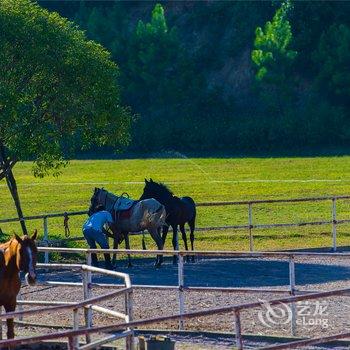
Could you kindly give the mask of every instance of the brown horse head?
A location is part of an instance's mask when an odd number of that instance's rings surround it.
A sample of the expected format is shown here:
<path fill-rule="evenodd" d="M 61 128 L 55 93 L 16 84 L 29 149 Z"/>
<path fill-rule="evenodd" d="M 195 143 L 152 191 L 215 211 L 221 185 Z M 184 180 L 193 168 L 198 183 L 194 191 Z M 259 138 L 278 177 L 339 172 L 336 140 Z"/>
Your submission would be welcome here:
<path fill-rule="evenodd" d="M 36 282 L 36 269 L 35 271 L 37 260 L 37 249 L 35 241 L 37 236 L 37 230 L 35 230 L 31 237 L 26 235 L 22 237 L 22 238 L 15 234 L 15 238 L 18 243 L 17 247 L 16 262 L 17 266 L 19 270 L 25 272 L 25 276 L 26 282 L 30 285 L 34 285 Z"/>

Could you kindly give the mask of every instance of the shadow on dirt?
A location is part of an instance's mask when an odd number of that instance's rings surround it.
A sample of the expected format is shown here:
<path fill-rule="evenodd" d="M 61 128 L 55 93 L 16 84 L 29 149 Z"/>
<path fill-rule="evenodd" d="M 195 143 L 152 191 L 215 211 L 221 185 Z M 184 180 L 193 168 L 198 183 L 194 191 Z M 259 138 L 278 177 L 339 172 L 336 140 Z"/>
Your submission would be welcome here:
<path fill-rule="evenodd" d="M 185 274 L 185 285 L 192 286 L 239 287 L 265 287 L 284 286 L 289 284 L 289 265 L 287 261 L 275 260 L 241 259 L 237 258 L 233 259 L 215 259 L 199 259 L 194 263 L 185 263 L 184 276 Z M 161 268 L 157 269 L 153 266 L 154 259 L 135 259 L 133 268 L 125 268 L 125 261 L 118 261 L 117 271 L 129 273 L 133 284 L 154 285 L 177 285 L 178 281 L 177 269 L 177 265 L 173 265 L 170 260 L 166 260 Z M 310 263 L 296 263 L 296 284 L 300 286 L 308 284 L 319 284 L 343 280 L 350 281 L 350 266 Z M 65 270 L 66 271 L 57 271 L 40 275 L 42 280 L 70 281 L 80 281 L 80 274 Z M 120 283 L 122 281 L 111 277 L 93 274 L 93 282 L 98 283 Z"/>

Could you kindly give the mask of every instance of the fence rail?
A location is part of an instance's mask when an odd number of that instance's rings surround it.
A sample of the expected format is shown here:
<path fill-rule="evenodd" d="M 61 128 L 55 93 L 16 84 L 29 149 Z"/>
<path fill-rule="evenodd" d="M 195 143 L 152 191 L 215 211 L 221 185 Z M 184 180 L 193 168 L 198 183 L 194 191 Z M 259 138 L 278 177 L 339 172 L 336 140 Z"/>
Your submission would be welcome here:
<path fill-rule="evenodd" d="M 225 251 L 183 251 L 161 250 L 151 250 L 147 251 L 143 250 L 111 249 L 97 249 L 40 247 L 39 252 L 61 252 L 73 254 L 78 253 L 85 254 L 87 262 L 91 263 L 91 254 L 96 253 L 126 253 L 132 255 L 166 255 L 171 256 L 175 255 L 178 257 L 177 272 L 177 276 L 178 282 L 177 286 L 151 286 L 133 285 L 133 288 L 156 289 L 174 289 L 178 291 L 179 316 L 185 313 L 185 291 L 211 291 L 230 292 L 253 293 L 265 292 L 268 293 L 285 293 L 293 296 L 299 294 L 310 294 L 310 291 L 298 290 L 296 285 L 295 268 L 295 259 L 299 257 L 318 258 L 319 257 L 350 259 L 350 253 L 318 253 L 296 252 L 247 252 Z M 273 289 L 243 288 L 198 287 L 185 284 L 185 270 L 184 257 L 193 255 L 207 257 L 230 257 L 253 258 L 270 258 L 287 259 L 289 266 L 289 287 L 282 289 Z M 291 334 L 295 335 L 296 322 L 295 319 L 295 309 L 292 308 L 293 321 L 291 324 Z M 184 320 L 180 317 L 179 326 L 179 330 L 184 329 Z M 92 283 L 91 286 L 110 287 L 110 284 L 96 284 Z M 60 285 L 60 282 L 48 282 L 49 284 Z M 38 266 L 44 267 L 52 264 L 38 264 Z M 69 283 L 73 287 L 78 285 L 75 283 Z M 68 285 L 64 281 L 64 285 Z"/>
<path fill-rule="evenodd" d="M 80 269 L 82 273 L 82 283 L 79 285 L 83 287 L 84 300 L 80 302 L 48 301 L 27 301 L 19 300 L 19 311 L 10 312 L 2 314 L 0 309 L 0 349 L 2 344 L 7 345 L 8 341 L 2 340 L 2 320 L 12 319 L 18 316 L 21 321 L 24 316 L 34 315 L 46 313 L 51 313 L 56 311 L 71 310 L 73 313 L 73 331 L 79 330 L 79 316 L 78 309 L 84 309 L 85 326 L 88 330 L 92 328 L 92 310 L 119 318 L 123 319 L 126 325 L 126 333 L 122 335 L 126 337 L 126 350 L 132 350 L 133 334 L 132 328 L 127 325 L 132 321 L 132 312 L 133 308 L 132 293 L 133 289 L 131 283 L 130 278 L 128 274 L 98 268 L 87 265 L 80 265 L 76 264 L 68 267 L 75 269 Z M 97 273 L 110 275 L 114 277 L 123 279 L 124 283 L 123 288 L 99 296 L 93 297 L 91 293 L 92 278 L 90 274 L 94 272 Z M 125 313 L 115 311 L 95 305 L 102 301 L 108 300 L 119 295 L 124 295 L 125 301 Z M 69 338 L 69 349 L 75 350 L 80 349 L 78 339 L 75 335 Z M 59 268 L 66 267 L 68 264 L 41 264 L 46 268 Z M 90 337 L 89 332 L 86 332 L 86 344 L 83 349 L 93 348 Z M 25 310 L 22 309 L 22 305 L 32 305 L 41 306 L 40 308 Z M 99 341 L 101 345 L 110 341 L 110 336 Z M 91 263 L 91 257 L 88 258 L 90 265 Z M 63 281 L 60 285 L 64 285 Z"/>
<path fill-rule="evenodd" d="M 241 322 L 240 311 L 245 309 L 258 308 L 262 308 L 265 302 L 259 302 L 244 304 L 234 305 L 206 310 L 195 311 L 182 314 L 158 317 L 105 326 L 90 328 L 76 329 L 72 331 L 66 331 L 45 335 L 0 341 L 0 346 L 14 346 L 22 344 L 27 344 L 40 342 L 46 340 L 62 338 L 69 338 L 68 349 L 72 350 L 77 348 L 75 344 L 75 339 L 82 335 L 89 335 L 92 333 L 104 332 L 103 333 L 116 331 L 130 327 L 137 327 L 165 321 L 189 319 L 204 316 L 226 313 L 234 313 L 235 337 L 237 349 L 242 350 L 244 347 L 241 326 Z M 293 303 L 304 300 L 309 300 L 344 295 L 350 293 L 350 288 L 345 289 L 341 289 L 324 292 L 320 292 L 307 295 L 275 299 L 269 301 L 270 305 L 276 305 L 282 303 Z M 273 347 L 269 347 L 272 349 L 279 349 L 290 348 L 328 342 L 333 340 L 346 338 L 350 336 L 349 332 L 337 334 L 327 337 L 309 339 L 296 342 L 291 342 Z M 85 348 L 84 345 L 81 349 Z"/>
<path fill-rule="evenodd" d="M 341 196 L 330 196 L 312 197 L 296 198 L 282 199 L 260 200 L 239 201 L 205 202 L 198 203 L 197 206 L 211 206 L 232 205 L 247 205 L 252 204 L 275 203 L 282 203 L 301 202 L 324 201 L 331 200 L 336 199 L 334 200 L 341 199 L 350 199 L 350 195 L 345 195 Z"/>
<path fill-rule="evenodd" d="M 197 250 L 193 251 L 169 250 L 152 250 L 106 249 L 75 248 L 57 247 L 38 247 L 38 251 L 41 252 L 76 253 L 84 254 L 99 253 L 121 253 L 139 255 L 155 255 L 159 254 L 166 255 L 176 255 L 189 256 L 193 255 L 202 256 L 215 256 L 238 257 L 250 258 L 269 257 L 279 258 L 300 257 L 316 257 L 350 258 L 350 252 L 344 252 L 332 253 L 322 252 L 318 253 L 314 252 L 276 251 L 259 251 L 254 252 L 240 251 L 212 251 L 208 250 L 202 251 Z M 54 266 L 57 264 L 51 263 L 46 265 L 49 266 Z M 45 264 L 37 264 L 40 266 L 46 266 Z M 76 266 L 81 266 L 78 263 Z M 69 266 L 74 266 L 70 264 Z"/>
<path fill-rule="evenodd" d="M 249 251 L 254 251 L 254 239 L 253 230 L 289 227 L 298 227 L 324 225 L 332 225 L 331 234 L 330 246 L 334 252 L 337 250 L 337 225 L 350 224 L 350 219 L 337 220 L 337 210 L 336 205 L 338 200 L 345 200 L 350 199 L 349 195 L 342 196 L 307 197 L 305 198 L 279 199 L 263 200 L 237 201 L 213 202 L 205 202 L 197 203 L 197 207 L 220 206 L 232 206 L 243 205 L 248 207 L 247 220 L 247 224 L 239 225 L 214 226 L 206 227 L 200 227 L 195 230 L 200 231 L 240 230 L 248 230 L 249 240 Z M 321 201 L 331 201 L 331 216 L 329 220 L 283 223 L 263 224 L 253 223 L 253 205 L 280 203 L 318 202 Z M 54 242 L 83 240 L 83 237 L 77 237 L 67 238 L 60 240 L 49 240 L 49 225 L 48 220 L 51 218 L 87 215 L 87 211 L 73 211 L 67 212 L 27 216 L 22 219 L 16 218 L 0 219 L 0 223 L 6 223 L 17 222 L 23 220 L 43 220 L 44 237 L 42 243 L 45 247 Z M 49 255 L 45 252 L 45 263 L 49 263 Z M 137 232 L 134 234 L 140 234 Z"/>
<path fill-rule="evenodd" d="M 345 195 L 341 196 L 330 196 L 312 197 L 296 198 L 282 199 L 260 200 L 238 201 L 228 201 L 206 202 L 202 202 L 196 203 L 196 207 L 217 206 L 245 205 L 254 204 L 261 204 L 284 203 L 303 202 L 324 201 L 335 200 L 350 199 L 350 195 Z M 88 213 L 87 209 L 84 211 L 76 211 L 56 213 L 49 213 L 37 215 L 30 216 L 26 216 L 21 219 L 17 217 L 15 218 L 4 219 L 0 219 L 0 223 L 6 223 L 20 221 L 41 219 L 48 218 L 63 217 L 67 215 L 71 216 L 84 215 Z"/>
<path fill-rule="evenodd" d="M 0 319 L 59 310 L 84 308 L 86 328 L 78 329 L 77 311 L 73 311 L 74 315 L 73 330 L 48 335 L 4 341 L 0 341 L 0 346 L 6 346 L 24 344 L 64 337 L 69 338 L 69 349 L 78 349 L 77 338 L 81 335 L 85 335 L 88 343 L 80 347 L 81 350 L 91 348 L 102 341 L 91 342 L 90 333 L 109 332 L 124 329 L 124 333 L 117 335 L 107 336 L 103 341 L 108 342 L 124 335 L 128 341 L 126 349 L 133 349 L 133 327 L 170 320 L 179 320 L 179 329 L 185 329 L 185 319 L 202 316 L 233 312 L 236 344 L 239 350 L 243 349 L 243 342 L 240 311 L 263 306 L 263 302 L 259 301 L 250 303 L 226 306 L 185 313 L 185 291 L 217 291 L 253 293 L 261 292 L 268 293 L 286 293 L 290 296 L 268 301 L 271 306 L 282 302 L 292 304 L 291 310 L 292 314 L 291 333 L 295 335 L 296 319 L 296 310 L 293 306 L 297 301 L 309 300 L 334 296 L 350 296 L 350 288 L 327 291 L 304 291 L 296 289 L 295 260 L 299 257 L 317 258 L 326 257 L 336 259 L 342 258 L 349 259 L 350 253 L 317 253 L 295 252 L 246 252 L 224 251 L 196 251 L 192 252 L 184 251 L 159 250 L 149 251 L 139 250 L 107 249 L 60 248 L 38 247 L 40 252 L 51 252 L 56 251 L 74 254 L 79 253 L 85 254 L 88 265 L 70 264 L 38 264 L 38 267 L 55 269 L 59 268 L 76 269 L 80 268 L 84 271 L 82 283 L 57 281 L 46 283 L 64 286 L 84 286 L 84 301 L 79 303 L 65 302 L 31 301 L 27 305 L 48 305 L 48 307 L 35 310 L 19 311 L 9 314 L 0 316 Z M 184 257 L 192 254 L 208 257 L 212 256 L 252 258 L 270 258 L 287 259 L 289 266 L 289 287 L 282 290 L 263 288 L 249 288 L 191 287 L 185 283 L 185 270 Z M 148 255 L 178 255 L 178 286 L 140 286 L 131 285 L 129 275 L 113 271 L 108 271 L 91 266 L 91 253 L 114 253 L 112 252 Z M 134 288 L 171 289 L 177 288 L 178 294 L 178 301 L 179 309 L 178 314 L 135 321 L 132 320 L 132 295 L 128 300 L 125 313 L 105 309 L 95 305 L 96 301 L 101 301 L 122 293 L 131 293 Z M 124 285 L 109 284 L 102 285 L 106 287 L 123 288 L 95 298 L 91 297 L 91 289 L 96 286 L 101 287 L 102 283 L 92 283 L 91 272 L 103 273 L 124 279 Z M 104 312 L 116 317 L 124 318 L 125 322 L 110 326 L 92 327 L 92 310 L 99 312 Z M 343 338 L 348 335 L 344 333 L 333 335 L 329 337 L 308 339 L 303 342 L 282 344 L 280 349 L 303 345 L 314 344 Z M 25 301 L 19 304 L 26 304 Z"/>

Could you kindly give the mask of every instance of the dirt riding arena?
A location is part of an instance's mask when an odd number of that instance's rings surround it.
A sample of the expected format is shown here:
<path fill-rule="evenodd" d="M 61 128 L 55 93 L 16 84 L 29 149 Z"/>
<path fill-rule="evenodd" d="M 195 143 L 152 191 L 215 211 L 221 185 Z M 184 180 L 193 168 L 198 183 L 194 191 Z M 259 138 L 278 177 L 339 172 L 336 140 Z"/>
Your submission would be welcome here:
<path fill-rule="evenodd" d="M 184 266 L 184 285 L 194 287 L 220 287 L 259 288 L 271 290 L 288 290 L 290 282 L 288 272 L 288 260 L 275 258 L 211 258 L 197 257 L 195 263 L 186 262 Z M 160 269 L 154 269 L 153 259 L 134 259 L 134 266 L 128 269 L 124 267 L 125 262 L 120 261 L 117 270 L 129 274 L 133 285 L 137 285 L 133 292 L 133 308 L 134 320 L 177 314 L 179 309 L 178 289 L 144 289 L 141 285 L 178 286 L 178 272 L 177 265 L 173 265 L 169 257 Z M 350 297 L 345 295 L 307 301 L 298 306 L 295 334 L 298 338 L 309 337 L 320 337 L 350 331 Z M 295 260 L 296 289 L 304 291 L 326 291 L 350 287 L 350 258 L 297 256 Z M 61 269 L 48 272 L 40 271 L 40 285 L 35 287 L 22 287 L 22 300 L 82 301 L 82 288 L 50 285 L 44 284 L 49 281 L 81 282 L 80 274 L 69 269 Z M 185 312 L 194 311 L 284 297 L 290 294 L 272 293 L 209 291 L 185 291 Z M 267 320 L 259 308 L 241 311 L 242 334 L 269 335 L 290 337 L 291 333 L 291 324 L 282 318 Z M 72 313 L 63 311 L 48 314 L 28 316 L 23 321 L 45 325 L 45 329 L 28 325 L 24 327 L 17 327 L 17 334 L 24 336 L 54 332 L 61 328 L 72 327 Z M 235 327 L 233 313 L 200 317 L 184 321 L 184 330 L 189 331 L 208 331 L 222 333 L 230 332 L 234 334 Z M 235 339 L 218 336 L 214 339 L 198 335 L 192 336 L 175 336 L 177 343 L 177 349 L 221 349 L 232 348 Z M 139 328 L 176 330 L 180 327 L 178 321 L 168 321 Z M 122 296 L 98 304 L 116 311 L 123 310 L 124 301 Z M 94 312 L 93 319 L 94 325 L 107 325 L 116 321 L 113 317 Z M 114 278 L 95 274 L 91 282 L 109 284 L 117 282 Z M 93 297 L 105 293 L 107 289 L 93 286 Z M 265 343 L 254 344 L 254 340 L 245 340 L 244 345 L 261 346 Z M 341 349 L 349 346 L 337 344 L 337 348 Z M 81 313 L 80 321 L 82 326 L 84 318 Z M 109 291 L 120 287 L 109 287 Z M 34 306 L 24 306 L 25 310 Z"/>

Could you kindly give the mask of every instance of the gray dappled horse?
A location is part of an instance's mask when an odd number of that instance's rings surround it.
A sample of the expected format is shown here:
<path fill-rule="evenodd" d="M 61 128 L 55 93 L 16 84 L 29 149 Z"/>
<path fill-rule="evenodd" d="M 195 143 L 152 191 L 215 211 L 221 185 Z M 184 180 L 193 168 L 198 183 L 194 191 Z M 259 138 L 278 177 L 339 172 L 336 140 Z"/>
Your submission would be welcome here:
<path fill-rule="evenodd" d="M 95 188 L 94 193 L 91 199 L 91 203 L 88 214 L 90 215 L 94 212 L 97 205 L 103 205 L 111 214 L 114 220 L 118 230 L 124 236 L 125 240 L 126 249 L 130 249 L 129 232 L 137 232 L 147 230 L 157 245 L 158 250 L 163 250 L 163 242 L 159 232 L 159 229 L 165 224 L 166 214 L 165 207 L 154 198 L 137 201 L 129 200 L 122 196 L 119 197 L 109 192 L 102 188 Z M 162 255 L 157 255 L 155 266 L 159 267 L 163 260 Z M 117 249 L 120 242 L 118 238 L 114 237 L 114 244 L 113 248 Z M 129 253 L 128 256 L 128 266 L 131 266 L 131 258 Z M 113 264 L 116 260 L 116 254 L 113 254 Z"/>

